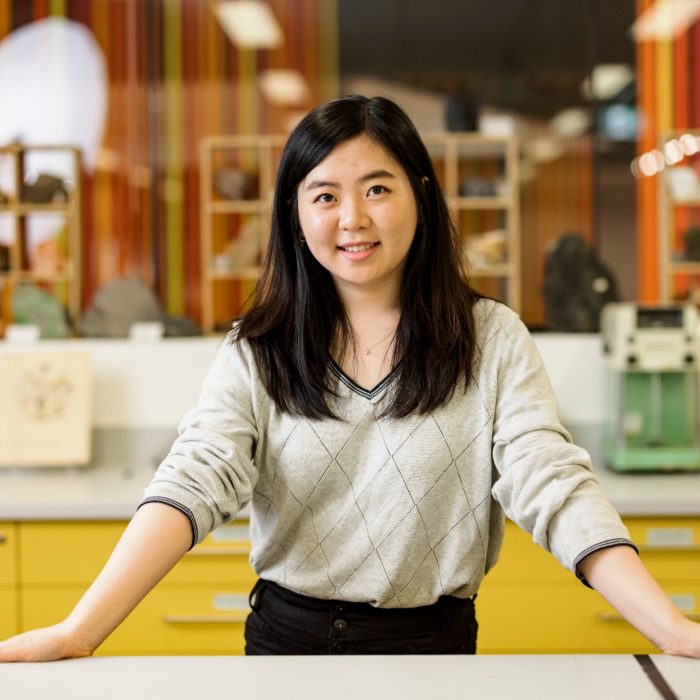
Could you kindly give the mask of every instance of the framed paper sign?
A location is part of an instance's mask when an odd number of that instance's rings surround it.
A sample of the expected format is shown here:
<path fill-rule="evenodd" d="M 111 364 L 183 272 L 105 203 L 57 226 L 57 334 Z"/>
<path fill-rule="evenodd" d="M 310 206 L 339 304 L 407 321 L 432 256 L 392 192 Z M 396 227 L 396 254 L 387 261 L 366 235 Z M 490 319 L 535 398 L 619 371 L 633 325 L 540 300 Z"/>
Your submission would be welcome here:
<path fill-rule="evenodd" d="M 81 351 L 52 351 L 28 350 L 3 352 L 0 356 L 0 466 L 24 467 L 39 466 L 67 466 L 86 465 L 90 462 L 91 440 L 91 408 L 92 386 L 90 355 Z"/>

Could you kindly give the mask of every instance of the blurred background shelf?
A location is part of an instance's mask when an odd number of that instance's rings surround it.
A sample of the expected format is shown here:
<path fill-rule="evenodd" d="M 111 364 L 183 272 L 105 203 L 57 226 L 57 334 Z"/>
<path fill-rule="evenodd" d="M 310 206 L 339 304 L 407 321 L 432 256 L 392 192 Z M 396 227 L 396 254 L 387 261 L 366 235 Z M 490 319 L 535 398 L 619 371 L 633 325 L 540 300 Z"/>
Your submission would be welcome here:
<path fill-rule="evenodd" d="M 10 223 L 11 233 L 6 267 L 0 271 L 0 297 L 0 331 L 12 320 L 12 295 L 19 283 L 40 284 L 44 290 L 56 296 L 66 307 L 70 317 L 74 320 L 80 315 L 81 295 L 82 199 L 82 161 L 80 148 L 72 145 L 50 144 L 12 144 L 0 147 L 0 159 L 9 160 L 13 183 L 11 190 L 3 193 L 6 200 L 0 207 L 3 220 Z M 27 162 L 31 155 L 45 152 L 60 154 L 69 158 L 72 172 L 70 179 L 62 179 L 47 173 L 31 173 Z M 35 241 L 31 224 L 36 220 L 43 222 Z M 43 257 L 39 252 L 42 245 L 48 250 Z M 43 176 L 53 181 L 47 186 L 42 180 Z M 36 201 L 47 198 L 52 201 Z"/>

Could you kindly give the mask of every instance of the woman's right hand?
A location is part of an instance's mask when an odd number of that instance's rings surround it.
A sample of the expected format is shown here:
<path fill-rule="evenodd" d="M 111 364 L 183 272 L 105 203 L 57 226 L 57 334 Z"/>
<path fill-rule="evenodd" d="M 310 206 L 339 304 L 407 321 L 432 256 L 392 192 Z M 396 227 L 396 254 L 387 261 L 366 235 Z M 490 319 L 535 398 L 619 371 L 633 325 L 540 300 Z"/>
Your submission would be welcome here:
<path fill-rule="evenodd" d="M 32 630 L 12 637 L 0 643 L 0 662 L 39 662 L 70 658 L 91 656 L 94 650 L 89 648 L 77 638 L 76 634 L 70 629 L 66 621 L 49 627 Z"/>

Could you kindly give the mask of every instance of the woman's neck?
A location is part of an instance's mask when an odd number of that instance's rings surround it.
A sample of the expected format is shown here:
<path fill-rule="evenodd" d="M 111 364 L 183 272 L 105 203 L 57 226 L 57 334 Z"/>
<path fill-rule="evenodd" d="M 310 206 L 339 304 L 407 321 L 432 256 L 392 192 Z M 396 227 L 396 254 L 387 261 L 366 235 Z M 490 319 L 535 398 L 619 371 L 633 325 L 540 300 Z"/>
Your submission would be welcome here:
<path fill-rule="evenodd" d="M 364 293 L 341 294 L 352 336 L 345 346 L 337 349 L 333 356 L 346 374 L 362 387 L 370 389 L 375 386 L 391 371 L 394 357 L 395 336 L 400 318 L 400 307 L 397 295 Z"/>

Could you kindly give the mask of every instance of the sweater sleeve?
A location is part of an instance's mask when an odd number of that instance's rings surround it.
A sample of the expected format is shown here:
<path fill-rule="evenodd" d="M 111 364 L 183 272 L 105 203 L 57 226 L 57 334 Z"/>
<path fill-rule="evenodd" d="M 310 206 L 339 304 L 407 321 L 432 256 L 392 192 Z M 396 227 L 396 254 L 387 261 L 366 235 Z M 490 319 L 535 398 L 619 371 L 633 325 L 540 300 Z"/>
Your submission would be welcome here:
<path fill-rule="evenodd" d="M 552 553 L 561 564 L 578 574 L 577 565 L 584 557 L 598 549 L 619 544 L 633 545 L 619 516 L 604 495 L 592 470 L 590 457 L 584 449 L 573 444 L 570 435 L 559 421 L 556 399 L 540 356 L 528 331 L 518 317 L 514 316 L 503 326 L 497 358 L 497 394 L 494 420 L 493 457 L 498 474 L 492 493 L 510 519 L 533 536 L 534 541 Z"/>
<path fill-rule="evenodd" d="M 249 502 L 257 477 L 253 456 L 257 433 L 253 407 L 252 374 L 252 359 L 241 341 L 232 343 L 229 336 L 221 345 L 213 363 L 205 378 L 197 404 L 180 422 L 177 438 L 146 489 L 141 505 L 148 502 L 163 502 L 176 508 L 189 517 L 193 533 L 193 545 L 203 539 L 213 529 L 230 519 Z"/>

